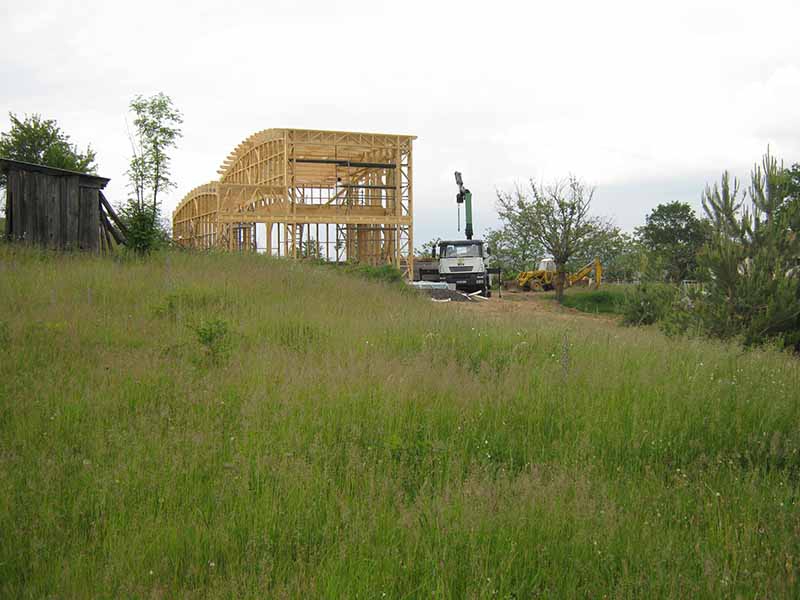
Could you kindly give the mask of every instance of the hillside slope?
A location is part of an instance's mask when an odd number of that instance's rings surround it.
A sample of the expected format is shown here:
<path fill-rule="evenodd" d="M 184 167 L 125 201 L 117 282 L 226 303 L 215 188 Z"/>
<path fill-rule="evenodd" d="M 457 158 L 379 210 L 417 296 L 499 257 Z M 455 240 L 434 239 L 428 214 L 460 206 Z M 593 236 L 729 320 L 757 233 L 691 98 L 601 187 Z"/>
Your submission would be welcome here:
<path fill-rule="evenodd" d="M 0 247 L 0 594 L 4 597 L 502 597 L 797 597 L 800 556 L 798 363 L 787 356 L 708 343 L 665 339 L 655 332 L 617 328 L 605 323 L 493 318 L 489 325 L 473 314 L 437 305 L 393 285 L 370 282 L 333 271 L 252 256 L 164 254 L 142 262 L 48 256 Z"/>

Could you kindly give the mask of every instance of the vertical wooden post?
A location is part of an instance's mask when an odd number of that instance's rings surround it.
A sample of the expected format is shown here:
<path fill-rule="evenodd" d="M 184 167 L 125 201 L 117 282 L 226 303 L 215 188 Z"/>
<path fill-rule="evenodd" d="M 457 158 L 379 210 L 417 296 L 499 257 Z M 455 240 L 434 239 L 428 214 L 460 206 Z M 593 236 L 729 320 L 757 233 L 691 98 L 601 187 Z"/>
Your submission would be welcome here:
<path fill-rule="evenodd" d="M 414 269 L 413 222 L 413 166 L 412 162 L 413 158 L 412 146 L 413 140 L 407 139 L 408 149 L 407 181 L 408 197 L 408 214 L 409 218 L 408 233 L 408 257 L 407 261 L 408 275 L 409 280 L 413 280 Z"/>

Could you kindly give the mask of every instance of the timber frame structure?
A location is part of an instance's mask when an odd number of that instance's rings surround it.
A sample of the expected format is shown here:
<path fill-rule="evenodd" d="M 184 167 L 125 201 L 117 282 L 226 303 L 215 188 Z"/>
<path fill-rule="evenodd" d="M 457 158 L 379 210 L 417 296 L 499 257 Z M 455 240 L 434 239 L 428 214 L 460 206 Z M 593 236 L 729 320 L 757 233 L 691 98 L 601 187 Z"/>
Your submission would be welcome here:
<path fill-rule="evenodd" d="M 236 147 L 219 169 L 220 179 L 198 187 L 187 194 L 173 213 L 173 239 L 182 246 L 200 249 L 218 248 L 236 251 L 261 251 L 273 256 L 318 258 L 338 262 L 351 260 L 373 265 L 394 264 L 410 279 L 413 273 L 413 224 L 412 145 L 415 136 L 294 129 L 267 129 L 253 135 Z"/>

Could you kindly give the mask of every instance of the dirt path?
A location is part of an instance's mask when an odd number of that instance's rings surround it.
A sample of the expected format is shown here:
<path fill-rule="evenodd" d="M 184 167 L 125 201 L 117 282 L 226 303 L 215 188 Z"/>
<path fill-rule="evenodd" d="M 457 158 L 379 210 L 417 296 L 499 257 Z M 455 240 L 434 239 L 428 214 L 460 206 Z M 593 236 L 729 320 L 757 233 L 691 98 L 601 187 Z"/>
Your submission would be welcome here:
<path fill-rule="evenodd" d="M 441 304 L 443 307 L 472 312 L 488 316 L 523 318 L 531 316 L 536 317 L 544 317 L 575 322 L 582 320 L 587 320 L 598 323 L 603 323 L 613 326 L 617 324 L 618 318 L 612 315 L 586 313 L 570 308 L 562 306 L 556 302 L 552 293 L 503 291 L 501 298 L 495 291 L 490 299 L 483 301 Z"/>

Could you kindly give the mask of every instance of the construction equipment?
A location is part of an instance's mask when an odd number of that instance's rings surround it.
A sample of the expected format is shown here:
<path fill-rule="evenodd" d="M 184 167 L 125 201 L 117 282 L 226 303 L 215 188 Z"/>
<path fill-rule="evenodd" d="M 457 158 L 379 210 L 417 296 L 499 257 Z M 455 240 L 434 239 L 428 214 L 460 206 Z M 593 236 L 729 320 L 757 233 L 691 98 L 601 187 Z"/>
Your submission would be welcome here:
<path fill-rule="evenodd" d="M 438 246 L 438 266 L 439 280 L 455 285 L 456 289 L 469 293 L 479 292 L 483 296 L 488 298 L 491 294 L 489 287 L 489 275 L 483 258 L 491 253 L 482 240 L 473 240 L 472 197 L 470 190 L 464 187 L 462 176 L 460 172 L 455 172 L 455 178 L 458 189 L 456 199 L 459 210 L 459 230 L 460 228 L 460 205 L 465 204 L 465 234 L 466 240 L 459 240 L 439 241 Z"/>
<path fill-rule="evenodd" d="M 459 209 L 459 230 L 460 228 L 460 204 L 465 204 L 465 236 L 467 240 L 471 240 L 473 235 L 472 216 L 472 196 L 470 190 L 464 187 L 461 173 L 456 171 L 455 174 L 455 178 L 459 191 L 456 197 L 457 204 Z"/>
<path fill-rule="evenodd" d="M 554 290 L 557 270 L 555 262 L 551 257 L 541 261 L 537 270 L 520 272 L 517 278 L 517 284 L 521 290 Z M 565 287 L 571 287 L 584 282 L 598 290 L 602 280 L 602 263 L 596 258 L 572 274 L 566 273 Z"/>
<path fill-rule="evenodd" d="M 484 261 L 484 255 L 487 250 L 482 240 L 453 240 L 439 242 L 438 246 L 439 266 L 439 280 L 455 285 L 455 289 L 469 293 L 479 291 L 485 298 L 490 296 L 488 275 Z"/>

